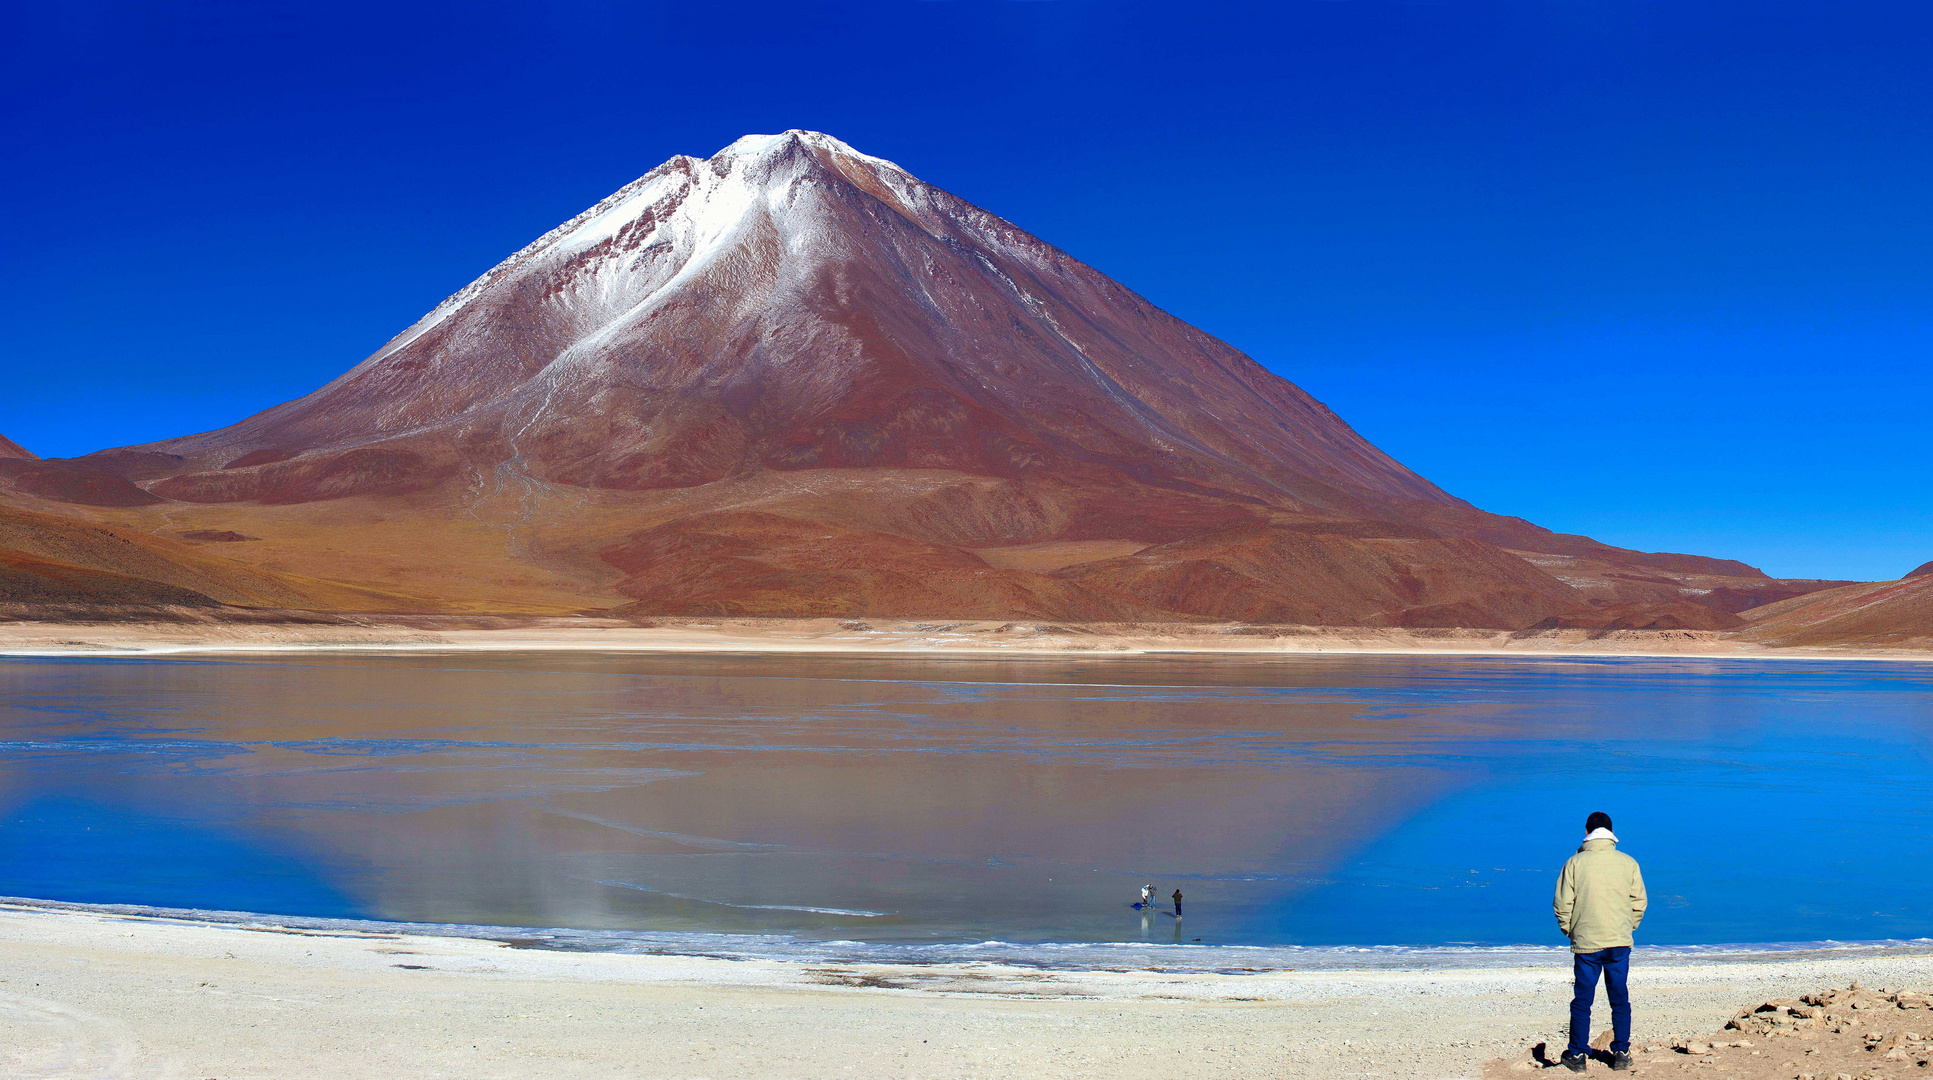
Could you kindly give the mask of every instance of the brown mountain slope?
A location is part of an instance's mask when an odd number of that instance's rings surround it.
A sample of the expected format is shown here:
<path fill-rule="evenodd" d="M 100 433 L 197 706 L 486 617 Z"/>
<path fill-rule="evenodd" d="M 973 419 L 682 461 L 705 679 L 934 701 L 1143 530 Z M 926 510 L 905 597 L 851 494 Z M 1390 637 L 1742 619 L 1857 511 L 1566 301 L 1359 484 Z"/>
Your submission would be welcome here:
<path fill-rule="evenodd" d="M 995 568 L 969 550 L 882 533 L 762 513 L 741 511 L 691 516 L 636 534 L 601 554 L 626 575 L 618 588 L 637 600 L 620 610 L 635 614 L 856 616 L 889 613 L 967 618 L 1001 618 L 1017 612 L 1058 619 L 1093 620 L 1161 617 L 1160 608 L 1097 597 L 1053 577 L 1023 570 Z"/>
<path fill-rule="evenodd" d="M 1718 608 L 1682 601 L 1671 601 L 1657 604 L 1612 603 L 1594 607 L 1590 610 L 1553 616 L 1537 624 L 1535 629 L 1584 629 L 1596 631 L 1636 630 L 1688 630 L 1715 631 L 1730 630 L 1745 625 L 1745 620 L 1737 614 Z"/>
<path fill-rule="evenodd" d="M 267 571 L 207 554 L 191 546 L 130 529 L 0 504 L 0 558 L 8 559 L 9 573 L 0 577 L 0 602 L 33 603 L 60 594 L 65 602 L 154 603 L 318 610 L 423 610 L 436 604 L 354 586 Z"/>
<path fill-rule="evenodd" d="M 218 602 L 201 593 L 146 579 L 41 559 L 16 551 L 0 550 L 0 606 L 26 605 L 33 606 L 107 605 L 144 607 L 171 606 L 219 608 Z"/>
<path fill-rule="evenodd" d="M 707 160 L 678 156 L 513 255 L 325 388 L 217 431 L 20 469 L 6 482 L 37 497 L 97 505 L 142 528 L 244 533 L 234 558 L 468 604 L 538 609 L 620 605 L 637 612 L 1191 618 L 1517 627 L 1599 604 L 1759 603 L 1792 590 L 1737 562 L 1626 551 L 1473 509 L 1382 453 L 1304 391 L 1014 225 L 823 134 L 797 132 L 744 138 Z"/>
<path fill-rule="evenodd" d="M 1351 535 L 1319 529 L 1254 527 L 1163 544 L 1135 554 L 1064 569 L 1056 574 L 1100 595 L 1118 597 L 1159 609 L 1202 617 L 1252 622 L 1381 626 L 1526 626 L 1578 604 L 1573 590 L 1538 569 L 1490 545 L 1462 538 Z"/>
<path fill-rule="evenodd" d="M 0 435 L 0 493 L 11 492 L 30 497 L 77 505 L 100 506 L 134 506 L 156 504 L 163 500 L 144 491 L 116 472 L 92 464 L 58 460 L 44 460 Z"/>
<path fill-rule="evenodd" d="M 1746 612 L 1746 636 L 1778 645 L 1832 645 L 1861 644 L 1882 645 L 1933 644 L 1933 573 L 1889 582 L 1855 584 L 1792 599 Z"/>
<path fill-rule="evenodd" d="M 0 491 L 8 491 L 35 498 L 81 506 L 126 507 L 160 504 L 166 500 L 150 494 L 114 471 L 87 463 L 59 460 L 44 460 L 24 458 L 0 458 Z"/>

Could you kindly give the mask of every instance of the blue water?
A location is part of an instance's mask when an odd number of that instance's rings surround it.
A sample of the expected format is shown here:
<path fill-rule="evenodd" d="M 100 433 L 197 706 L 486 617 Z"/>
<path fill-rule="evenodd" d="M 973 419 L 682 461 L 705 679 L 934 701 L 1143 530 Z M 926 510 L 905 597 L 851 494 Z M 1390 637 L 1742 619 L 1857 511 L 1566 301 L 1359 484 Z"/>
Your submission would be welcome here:
<path fill-rule="evenodd" d="M 853 941 L 922 948 L 987 941 L 1295 946 L 1557 945 L 1549 891 L 1590 810 L 1611 812 L 1626 850 L 1642 860 L 1653 903 L 1640 940 L 1665 945 L 1933 937 L 1933 666 L 1868 663 L 1457 658 L 1123 659 L 1075 662 L 421 654 L 312 656 L 288 660 L 0 659 L 0 894 L 64 901 L 418 922 L 564 928 L 752 942 Z M 1142 883 L 1186 893 L 1183 919 L 1128 907 Z"/>

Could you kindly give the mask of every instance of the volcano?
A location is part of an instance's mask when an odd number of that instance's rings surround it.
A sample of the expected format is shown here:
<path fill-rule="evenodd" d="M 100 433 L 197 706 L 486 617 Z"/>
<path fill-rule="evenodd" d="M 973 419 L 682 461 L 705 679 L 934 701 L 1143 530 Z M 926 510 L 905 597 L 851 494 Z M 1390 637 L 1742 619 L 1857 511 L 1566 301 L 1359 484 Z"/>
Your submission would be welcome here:
<path fill-rule="evenodd" d="M 144 447 L 173 473 L 154 493 L 183 501 L 301 501 L 426 485 L 468 468 L 552 483 L 627 490 L 688 487 L 764 469 L 855 468 L 939 469 L 1016 480 L 1139 481 L 1311 508 L 1354 509 L 1365 499 L 1457 501 L 1382 454 L 1310 397 L 1221 342 L 1163 313 L 1115 282 L 1011 225 L 825 135 L 797 132 L 743 138 L 707 161 L 677 156 L 497 266 L 341 378 L 313 394 L 219 431 Z"/>
<path fill-rule="evenodd" d="M 677 156 L 510 256 L 326 387 L 223 429 L 49 465 L 114 476 L 152 502 L 118 511 L 263 538 L 247 555 L 282 569 L 486 607 L 680 614 L 1229 619 L 1274 622 L 1525 627 L 1608 604 L 1626 609 L 1685 602 L 1739 609 L 1806 591 L 1731 561 L 1627 551 L 1480 511 L 1398 464 L 1298 387 L 1022 229 L 824 134 L 795 131 L 742 138 L 709 159 Z"/>

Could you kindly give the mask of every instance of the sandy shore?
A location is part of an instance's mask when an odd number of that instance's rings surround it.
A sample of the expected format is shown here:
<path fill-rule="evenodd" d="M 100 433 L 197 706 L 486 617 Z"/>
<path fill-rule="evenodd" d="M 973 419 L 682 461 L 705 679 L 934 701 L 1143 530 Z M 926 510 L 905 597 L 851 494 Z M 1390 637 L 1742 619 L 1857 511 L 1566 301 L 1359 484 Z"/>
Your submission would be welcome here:
<path fill-rule="evenodd" d="M 653 653 L 770 653 L 987 657 L 1075 657 L 1197 654 L 1252 657 L 1336 654 L 1569 656 L 1631 656 L 1920 661 L 1933 660 L 1933 649 L 1776 648 L 1733 634 L 1704 631 L 1505 631 L 1196 624 L 1056 624 L 1032 622 L 793 619 L 677 619 L 646 625 L 597 618 L 396 616 L 301 623 L 196 621 L 0 622 L 0 655 L 88 655 L 331 650 L 411 651 L 416 650 L 590 651 Z"/>
<path fill-rule="evenodd" d="M 383 1077 L 895 1077 L 1479 1077 L 1484 1061 L 1516 1056 L 1563 1025 L 1568 964 L 1513 968 L 1181 974 L 1147 970 L 1059 972 L 985 965 L 842 965 L 541 951 L 474 939 L 242 927 L 11 905 L 0 907 L 0 1074 L 28 1077 L 304 1078 Z M 1744 1004 L 1850 983 L 1933 986 L 1933 949 L 1873 956 L 1635 965 L 1638 1036 L 1666 1040 L 1715 1032 Z"/>

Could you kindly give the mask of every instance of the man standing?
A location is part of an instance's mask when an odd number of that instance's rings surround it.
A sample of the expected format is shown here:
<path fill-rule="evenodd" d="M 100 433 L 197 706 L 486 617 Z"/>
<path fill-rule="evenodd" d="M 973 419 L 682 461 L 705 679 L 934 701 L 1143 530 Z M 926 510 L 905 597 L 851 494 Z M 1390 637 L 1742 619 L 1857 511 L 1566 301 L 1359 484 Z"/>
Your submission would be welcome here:
<path fill-rule="evenodd" d="M 1176 918 L 1180 918 L 1182 913 L 1182 905 L 1183 895 L 1181 890 L 1178 887 L 1174 892 L 1172 898 L 1174 905 L 1174 914 Z"/>
<path fill-rule="evenodd" d="M 1564 866 L 1556 888 L 1554 908 L 1559 927 L 1571 940 L 1575 975 L 1569 1042 L 1560 1062 L 1574 1072 L 1584 1072 L 1589 1058 L 1590 1016 L 1600 974 L 1604 977 L 1613 1023 L 1610 1066 L 1616 1070 L 1630 1070 L 1631 1018 L 1627 986 L 1629 959 L 1635 931 L 1648 907 L 1645 888 L 1637 861 L 1619 851 L 1609 815 L 1594 811 L 1587 820 L 1585 841 Z"/>

